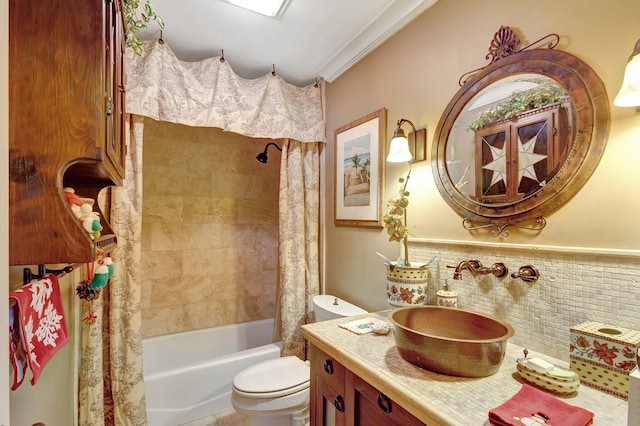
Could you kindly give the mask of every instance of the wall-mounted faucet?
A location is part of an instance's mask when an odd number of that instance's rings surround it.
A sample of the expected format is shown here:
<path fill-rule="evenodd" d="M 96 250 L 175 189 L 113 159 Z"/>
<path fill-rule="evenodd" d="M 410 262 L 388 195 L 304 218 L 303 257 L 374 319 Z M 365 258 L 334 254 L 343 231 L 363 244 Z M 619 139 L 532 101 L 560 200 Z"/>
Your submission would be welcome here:
<path fill-rule="evenodd" d="M 480 275 L 492 274 L 498 278 L 502 278 L 508 274 L 508 268 L 504 263 L 498 262 L 489 267 L 483 267 L 479 260 L 470 260 L 466 261 L 462 261 L 456 266 L 447 265 L 448 268 L 455 268 L 453 276 L 453 279 L 458 280 L 462 279 L 461 273 L 464 269 L 471 271 L 472 274 L 482 274 Z"/>

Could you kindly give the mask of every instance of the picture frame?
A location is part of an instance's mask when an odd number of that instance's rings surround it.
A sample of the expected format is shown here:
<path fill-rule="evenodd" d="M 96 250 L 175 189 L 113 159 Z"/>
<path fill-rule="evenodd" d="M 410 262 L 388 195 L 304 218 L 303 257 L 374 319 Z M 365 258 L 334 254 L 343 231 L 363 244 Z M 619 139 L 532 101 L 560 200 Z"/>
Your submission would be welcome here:
<path fill-rule="evenodd" d="M 334 224 L 340 226 L 375 227 L 383 227 L 382 219 L 385 171 L 384 162 L 387 109 L 382 108 L 336 129 L 334 133 Z"/>

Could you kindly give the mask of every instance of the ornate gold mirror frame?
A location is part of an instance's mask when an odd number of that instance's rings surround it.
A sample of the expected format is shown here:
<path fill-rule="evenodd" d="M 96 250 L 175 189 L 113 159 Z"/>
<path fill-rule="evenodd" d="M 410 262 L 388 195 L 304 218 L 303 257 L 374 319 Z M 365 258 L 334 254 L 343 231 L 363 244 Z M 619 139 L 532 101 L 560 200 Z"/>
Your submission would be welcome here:
<path fill-rule="evenodd" d="M 518 50 L 520 39 L 507 27 L 501 27 L 491 44 L 487 58 L 492 60 L 488 66 L 463 75 L 460 80 L 461 88 L 447 106 L 438 124 L 432 149 L 432 170 L 436 184 L 443 198 L 463 219 L 463 226 L 470 231 L 489 228 L 494 236 L 508 236 L 510 232 L 507 227 L 515 227 L 539 231 L 546 225 L 545 215 L 564 204 L 582 188 L 597 166 L 604 150 L 609 132 L 609 103 L 603 82 L 589 65 L 572 54 L 554 49 L 560 39 L 554 33 Z M 517 112 L 485 124 L 467 125 L 470 107 L 479 103 L 481 97 L 487 98 L 487 91 L 519 79 L 518 84 L 540 85 L 540 81 L 560 87 L 561 94 L 554 104 L 536 108 L 529 106 Z M 517 123 L 532 122 L 532 116 L 542 111 L 549 115 L 549 110 L 561 111 L 560 115 L 550 116 L 533 130 Z M 470 151 L 464 169 L 460 172 L 460 151 Z M 458 140 L 454 140 L 466 123 L 470 135 Z M 541 135 L 538 140 L 524 140 L 537 131 Z M 546 47 L 533 48 L 551 39 Z"/>

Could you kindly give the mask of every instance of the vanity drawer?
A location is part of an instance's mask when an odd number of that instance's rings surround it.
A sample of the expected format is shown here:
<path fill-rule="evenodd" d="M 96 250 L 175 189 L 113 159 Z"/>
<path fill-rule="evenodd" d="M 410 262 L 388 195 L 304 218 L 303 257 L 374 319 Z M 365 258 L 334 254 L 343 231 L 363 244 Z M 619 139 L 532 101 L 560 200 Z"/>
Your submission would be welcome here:
<path fill-rule="evenodd" d="M 342 392 L 344 388 L 345 369 L 344 366 L 328 355 L 316 347 L 312 346 L 311 351 L 311 363 L 312 371 L 322 380 L 338 392 Z"/>
<path fill-rule="evenodd" d="M 415 417 L 401 406 L 358 376 L 355 375 L 349 371 L 347 374 L 345 404 L 347 408 L 346 415 L 347 419 L 353 419 L 353 425 L 380 426 L 424 426 L 424 423 Z"/>

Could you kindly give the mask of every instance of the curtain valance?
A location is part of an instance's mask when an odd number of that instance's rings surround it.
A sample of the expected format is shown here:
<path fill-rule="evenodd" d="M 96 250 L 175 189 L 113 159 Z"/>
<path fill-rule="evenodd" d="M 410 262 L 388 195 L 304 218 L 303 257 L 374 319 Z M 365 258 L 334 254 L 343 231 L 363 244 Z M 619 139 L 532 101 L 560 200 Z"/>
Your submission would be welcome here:
<path fill-rule="evenodd" d="M 145 42 L 143 55 L 139 56 L 127 48 L 126 67 L 126 109 L 128 113 L 149 117 L 156 120 L 203 127 L 214 127 L 252 137 L 269 138 L 289 138 L 304 142 L 325 142 L 325 129 L 321 86 L 310 85 L 305 87 L 298 87 L 271 73 L 257 79 L 244 79 L 235 74 L 228 62 L 215 57 L 196 62 L 185 62 L 178 60 L 166 42 L 162 43 L 155 40 Z"/>

